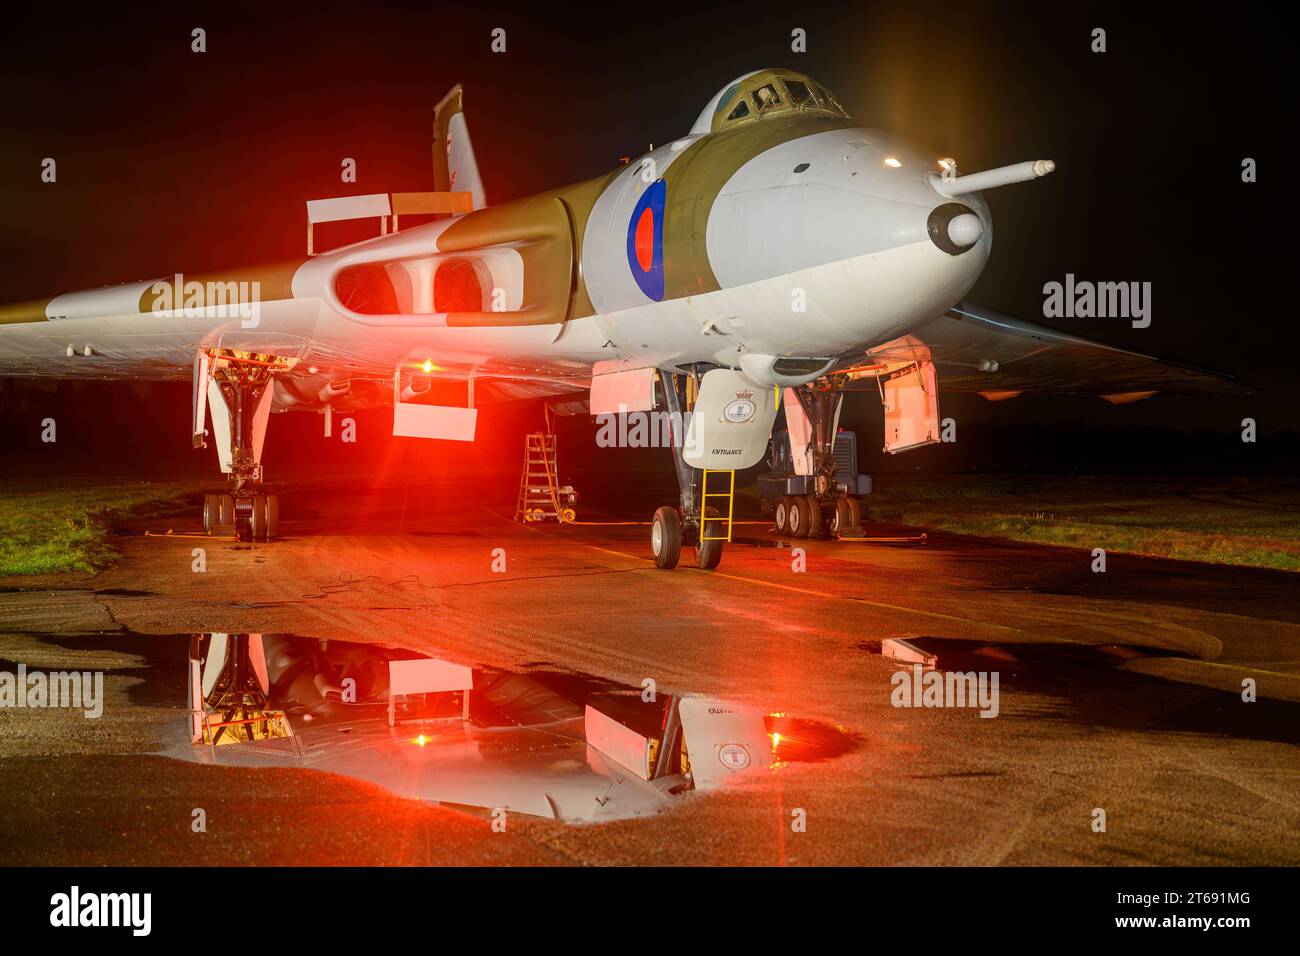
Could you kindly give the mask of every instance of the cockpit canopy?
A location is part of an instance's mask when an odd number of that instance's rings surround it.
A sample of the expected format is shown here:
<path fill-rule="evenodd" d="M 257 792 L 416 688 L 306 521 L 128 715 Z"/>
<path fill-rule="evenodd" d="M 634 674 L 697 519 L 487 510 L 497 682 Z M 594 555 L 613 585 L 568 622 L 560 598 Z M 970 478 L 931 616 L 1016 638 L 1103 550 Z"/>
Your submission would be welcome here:
<path fill-rule="evenodd" d="M 726 86 L 707 105 L 692 128 L 693 135 L 714 132 L 773 116 L 800 113 L 819 114 L 848 119 L 848 115 L 832 92 L 806 75 L 783 69 L 758 71 L 739 78 Z"/>

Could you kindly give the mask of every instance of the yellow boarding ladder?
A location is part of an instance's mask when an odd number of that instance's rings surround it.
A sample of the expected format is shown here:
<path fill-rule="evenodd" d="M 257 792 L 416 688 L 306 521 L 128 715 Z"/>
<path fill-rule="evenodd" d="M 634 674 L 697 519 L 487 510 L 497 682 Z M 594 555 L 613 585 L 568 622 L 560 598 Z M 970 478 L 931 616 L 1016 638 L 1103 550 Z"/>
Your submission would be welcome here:
<path fill-rule="evenodd" d="M 704 469 L 703 474 L 701 532 L 700 541 L 719 540 L 730 542 L 732 537 L 734 486 L 735 474 L 734 470 L 716 470 Z M 711 498 L 719 499 L 726 498 L 725 518 L 709 519 L 708 508 Z M 726 491 L 710 491 L 710 476 L 725 476 Z M 708 530 L 714 530 L 725 521 L 725 535 L 708 534 Z M 719 484 L 715 479 L 714 486 Z"/>

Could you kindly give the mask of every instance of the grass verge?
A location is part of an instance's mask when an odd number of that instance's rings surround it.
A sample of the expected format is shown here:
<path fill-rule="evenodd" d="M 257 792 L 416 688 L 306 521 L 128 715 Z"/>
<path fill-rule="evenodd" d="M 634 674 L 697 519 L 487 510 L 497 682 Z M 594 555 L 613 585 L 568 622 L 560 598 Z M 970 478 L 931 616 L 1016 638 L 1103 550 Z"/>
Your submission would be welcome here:
<path fill-rule="evenodd" d="M 954 533 L 1188 560 L 1300 571 L 1300 484 L 1262 479 L 1099 477 L 993 477 L 981 475 L 883 479 L 867 502 L 871 516 Z"/>
<path fill-rule="evenodd" d="M 73 571 L 96 571 L 110 564 L 116 555 L 111 543 L 111 522 L 114 515 L 140 517 L 174 513 L 195 489 L 184 483 L 155 484 L 138 482 L 122 482 L 110 484 L 82 485 L 43 489 L 5 488 L 0 492 L 0 576 L 45 574 Z"/>

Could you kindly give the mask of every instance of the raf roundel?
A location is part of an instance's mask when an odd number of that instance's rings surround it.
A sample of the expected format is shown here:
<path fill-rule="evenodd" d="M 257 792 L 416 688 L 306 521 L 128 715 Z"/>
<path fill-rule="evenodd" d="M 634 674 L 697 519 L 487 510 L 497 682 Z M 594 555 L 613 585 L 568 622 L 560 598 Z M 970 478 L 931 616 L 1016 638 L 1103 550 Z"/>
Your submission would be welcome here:
<path fill-rule="evenodd" d="M 664 180 L 658 179 L 647 188 L 632 211 L 627 231 L 627 259 L 632 275 L 641 291 L 652 300 L 661 301 L 665 293 L 663 250 L 663 226 L 666 186 Z"/>

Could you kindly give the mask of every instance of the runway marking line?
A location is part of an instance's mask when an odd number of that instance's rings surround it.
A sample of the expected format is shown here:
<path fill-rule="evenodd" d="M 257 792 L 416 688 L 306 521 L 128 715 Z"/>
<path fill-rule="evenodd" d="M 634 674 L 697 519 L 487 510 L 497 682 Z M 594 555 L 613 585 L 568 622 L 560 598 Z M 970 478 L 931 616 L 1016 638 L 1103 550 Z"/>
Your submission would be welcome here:
<path fill-rule="evenodd" d="M 805 595 L 818 597 L 838 601 L 852 601 L 870 606 L 978 626 L 1020 633 L 1020 628 L 992 623 L 975 621 L 966 618 L 881 602 L 850 595 L 840 595 L 804 588 L 797 587 L 714 570 L 708 573 L 712 576 L 725 578 Z M 640 561 L 646 560 L 635 555 L 599 546 L 583 543 L 584 547 L 610 554 Z"/>

